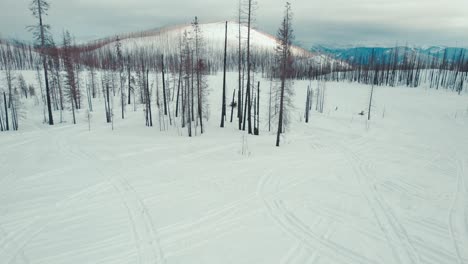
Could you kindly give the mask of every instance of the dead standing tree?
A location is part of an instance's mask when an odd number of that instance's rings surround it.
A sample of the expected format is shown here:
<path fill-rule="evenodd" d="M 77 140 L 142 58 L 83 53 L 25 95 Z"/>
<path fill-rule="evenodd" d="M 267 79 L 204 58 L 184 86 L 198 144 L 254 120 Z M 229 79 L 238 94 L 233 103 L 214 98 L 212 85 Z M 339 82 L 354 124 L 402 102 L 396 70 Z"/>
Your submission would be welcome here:
<path fill-rule="evenodd" d="M 285 103 L 285 97 L 289 97 L 292 95 L 289 93 L 285 93 L 287 80 L 291 78 L 292 67 L 293 63 L 293 58 L 291 48 L 293 37 L 291 4 L 288 2 L 285 7 L 285 11 L 284 18 L 282 22 L 281 26 L 278 31 L 277 36 L 279 42 L 276 50 L 280 67 L 279 75 L 281 80 L 280 91 L 280 104 L 276 145 L 278 148 L 280 145 L 280 136 L 284 131 Z M 287 98 L 289 102 L 291 98 Z"/>
<path fill-rule="evenodd" d="M 223 73 L 223 86 L 222 103 L 221 118 L 221 122 L 220 127 L 223 128 L 224 126 L 225 121 L 226 117 L 226 71 L 227 51 L 227 35 L 228 23 L 226 20 L 225 25 L 225 34 L 224 53 Z"/>
<path fill-rule="evenodd" d="M 28 27 L 32 31 L 36 40 L 40 43 L 41 54 L 42 60 L 42 64 L 44 72 L 46 89 L 46 100 L 48 112 L 48 119 L 49 125 L 54 125 L 52 110 L 51 101 L 49 82 L 48 72 L 47 61 L 46 55 L 44 54 L 47 42 L 47 33 L 51 26 L 43 23 L 43 16 L 46 16 L 49 8 L 50 7 L 47 1 L 43 0 L 32 0 L 29 7 L 34 17 L 38 19 L 38 24 L 33 26 Z"/>
<path fill-rule="evenodd" d="M 73 120 L 73 124 L 76 124 L 76 118 L 75 109 L 77 109 L 77 96 L 79 92 L 77 88 L 77 82 L 75 73 L 74 69 L 74 65 L 71 48 L 71 37 L 68 31 L 65 31 L 63 38 L 63 51 L 62 58 L 65 70 L 65 77 L 66 84 L 68 88 L 66 92 L 66 96 L 69 101 L 71 105 L 72 114 Z"/>
<path fill-rule="evenodd" d="M 247 45 L 246 49 L 247 51 L 246 55 L 247 71 L 247 85 L 245 95 L 244 117 L 243 126 L 244 132 L 246 128 L 246 118 L 248 123 L 248 133 L 252 135 L 252 125 L 251 106 L 252 106 L 251 97 L 251 48 L 250 50 L 251 32 L 252 12 L 253 0 L 248 0 L 247 7 Z"/>

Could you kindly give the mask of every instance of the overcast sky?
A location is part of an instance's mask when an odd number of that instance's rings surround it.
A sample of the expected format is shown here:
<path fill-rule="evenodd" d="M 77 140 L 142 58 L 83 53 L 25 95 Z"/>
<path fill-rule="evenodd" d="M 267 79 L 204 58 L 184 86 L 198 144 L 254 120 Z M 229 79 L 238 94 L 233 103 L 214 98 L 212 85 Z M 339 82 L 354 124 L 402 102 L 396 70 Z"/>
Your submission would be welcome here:
<path fill-rule="evenodd" d="M 397 42 L 401 44 L 426 45 L 468 46 L 468 0 L 291 0 L 294 14 L 293 23 L 297 41 L 306 47 L 316 44 L 355 45 L 382 45 L 393 46 Z M 236 19 L 237 0 L 74 0 L 50 0 L 51 9 L 44 21 L 51 25 L 57 37 L 65 29 L 73 33 L 79 41 L 89 40 L 126 32 L 139 31 L 169 25 L 189 22 L 196 14 L 202 22 L 212 22 Z M 17 38 L 30 41 L 31 35 L 24 27 L 34 23 L 28 7 L 30 0 L 0 0 L 0 36 L 4 38 Z M 274 35 L 281 20 L 284 1 L 272 0 L 257 0 L 256 27 Z"/>

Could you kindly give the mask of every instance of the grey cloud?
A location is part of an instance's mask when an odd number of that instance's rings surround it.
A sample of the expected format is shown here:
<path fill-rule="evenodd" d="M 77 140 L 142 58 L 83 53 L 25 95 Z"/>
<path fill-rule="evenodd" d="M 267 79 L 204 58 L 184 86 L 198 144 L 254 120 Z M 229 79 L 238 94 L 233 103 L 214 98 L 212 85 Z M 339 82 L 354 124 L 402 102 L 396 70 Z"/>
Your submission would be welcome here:
<path fill-rule="evenodd" d="M 464 0 L 350 0 L 290 0 L 293 6 L 296 40 L 306 47 L 317 43 L 394 45 L 396 42 L 420 45 L 426 44 L 455 45 L 467 46 L 468 42 L 468 17 L 465 12 L 468 8 L 468 1 Z M 45 22 L 52 25 L 54 34 L 59 37 L 63 29 L 68 29 L 80 40 L 87 40 L 122 33 L 149 29 L 167 25 L 189 22 L 195 14 L 203 21 L 209 22 L 234 19 L 236 15 L 237 1 L 201 0 L 176 0 L 166 1 L 144 0 L 51 0 L 51 9 Z M 24 27 L 35 22 L 27 9 L 29 0 L 0 0 L 0 33 L 2 37 L 12 37 L 29 40 L 31 37 Z M 257 0 L 258 6 L 256 13 L 256 26 L 271 34 L 275 33 L 282 16 L 284 2 L 273 0 Z"/>

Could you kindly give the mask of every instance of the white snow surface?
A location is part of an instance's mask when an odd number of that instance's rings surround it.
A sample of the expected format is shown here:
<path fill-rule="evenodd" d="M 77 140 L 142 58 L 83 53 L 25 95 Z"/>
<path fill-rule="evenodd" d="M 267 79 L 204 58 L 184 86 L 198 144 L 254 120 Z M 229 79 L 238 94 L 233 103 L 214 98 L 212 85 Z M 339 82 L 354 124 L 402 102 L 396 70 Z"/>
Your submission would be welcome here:
<path fill-rule="evenodd" d="M 345 83 L 328 83 L 324 114 L 313 112 L 309 125 L 302 121 L 302 110 L 308 81 L 295 81 L 296 107 L 291 128 L 283 138 L 281 147 L 276 149 L 274 132 L 267 132 L 266 116 L 269 82 L 262 80 L 262 115 L 260 137 L 247 136 L 249 155 L 241 155 L 243 133 L 238 131 L 235 122 L 219 129 L 219 115 L 222 81 L 221 75 L 209 77 L 211 113 L 205 135 L 190 138 L 178 135 L 176 128 L 160 133 L 155 109 L 155 128 L 145 128 L 141 105 L 135 113 L 128 107 L 126 120 L 120 120 L 118 102 L 115 108 L 115 130 L 106 123 L 101 100 L 96 99 L 89 132 L 84 110 L 80 111 L 77 125 L 72 125 L 70 113 L 64 118 L 69 122 L 50 127 L 42 123 L 42 109 L 31 101 L 25 103 L 19 132 L 0 133 L 0 264 L 92 264 L 229 263 L 302 263 L 468 263 L 468 95 L 420 88 L 400 88 L 376 87 L 372 121 L 356 113 L 366 109 L 370 86 Z M 236 86 L 236 73 L 228 75 L 228 95 Z M 22 72 L 30 83 L 34 81 L 34 72 Z"/>

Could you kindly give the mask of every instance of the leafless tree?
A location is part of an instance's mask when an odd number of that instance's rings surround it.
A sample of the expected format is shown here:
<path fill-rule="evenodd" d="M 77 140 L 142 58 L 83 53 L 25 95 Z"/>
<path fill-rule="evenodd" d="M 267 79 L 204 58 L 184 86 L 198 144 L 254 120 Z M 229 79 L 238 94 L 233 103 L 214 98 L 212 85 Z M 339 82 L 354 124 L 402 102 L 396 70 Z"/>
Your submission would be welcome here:
<path fill-rule="evenodd" d="M 45 49 L 48 42 L 47 35 L 51 25 L 43 24 L 43 16 L 47 16 L 50 5 L 46 0 L 32 0 L 29 7 L 34 17 L 38 19 L 38 24 L 34 26 L 30 26 L 29 28 L 33 33 L 36 40 L 40 43 L 39 46 L 43 53 Z M 49 125 L 54 125 L 51 103 L 51 99 L 50 92 L 48 72 L 47 61 L 46 55 L 42 54 L 42 64 L 44 72 L 46 89 L 46 97 L 48 113 L 48 119 Z"/>
<path fill-rule="evenodd" d="M 294 36 L 293 37 L 292 20 L 292 14 L 291 5 L 288 1 L 285 6 L 284 17 L 280 27 L 278 31 L 277 36 L 279 42 L 276 48 L 278 59 L 278 63 L 280 66 L 280 70 L 279 75 L 281 80 L 280 91 L 279 113 L 278 122 L 278 129 L 277 133 L 276 146 L 279 147 L 280 145 L 280 136 L 284 131 L 287 124 L 284 120 L 286 115 L 285 114 L 288 109 L 285 110 L 285 99 L 290 100 L 292 96 L 292 89 L 288 89 L 287 84 L 288 80 L 291 79 L 292 68 L 293 62 L 293 56 L 291 50 L 292 43 Z"/>

